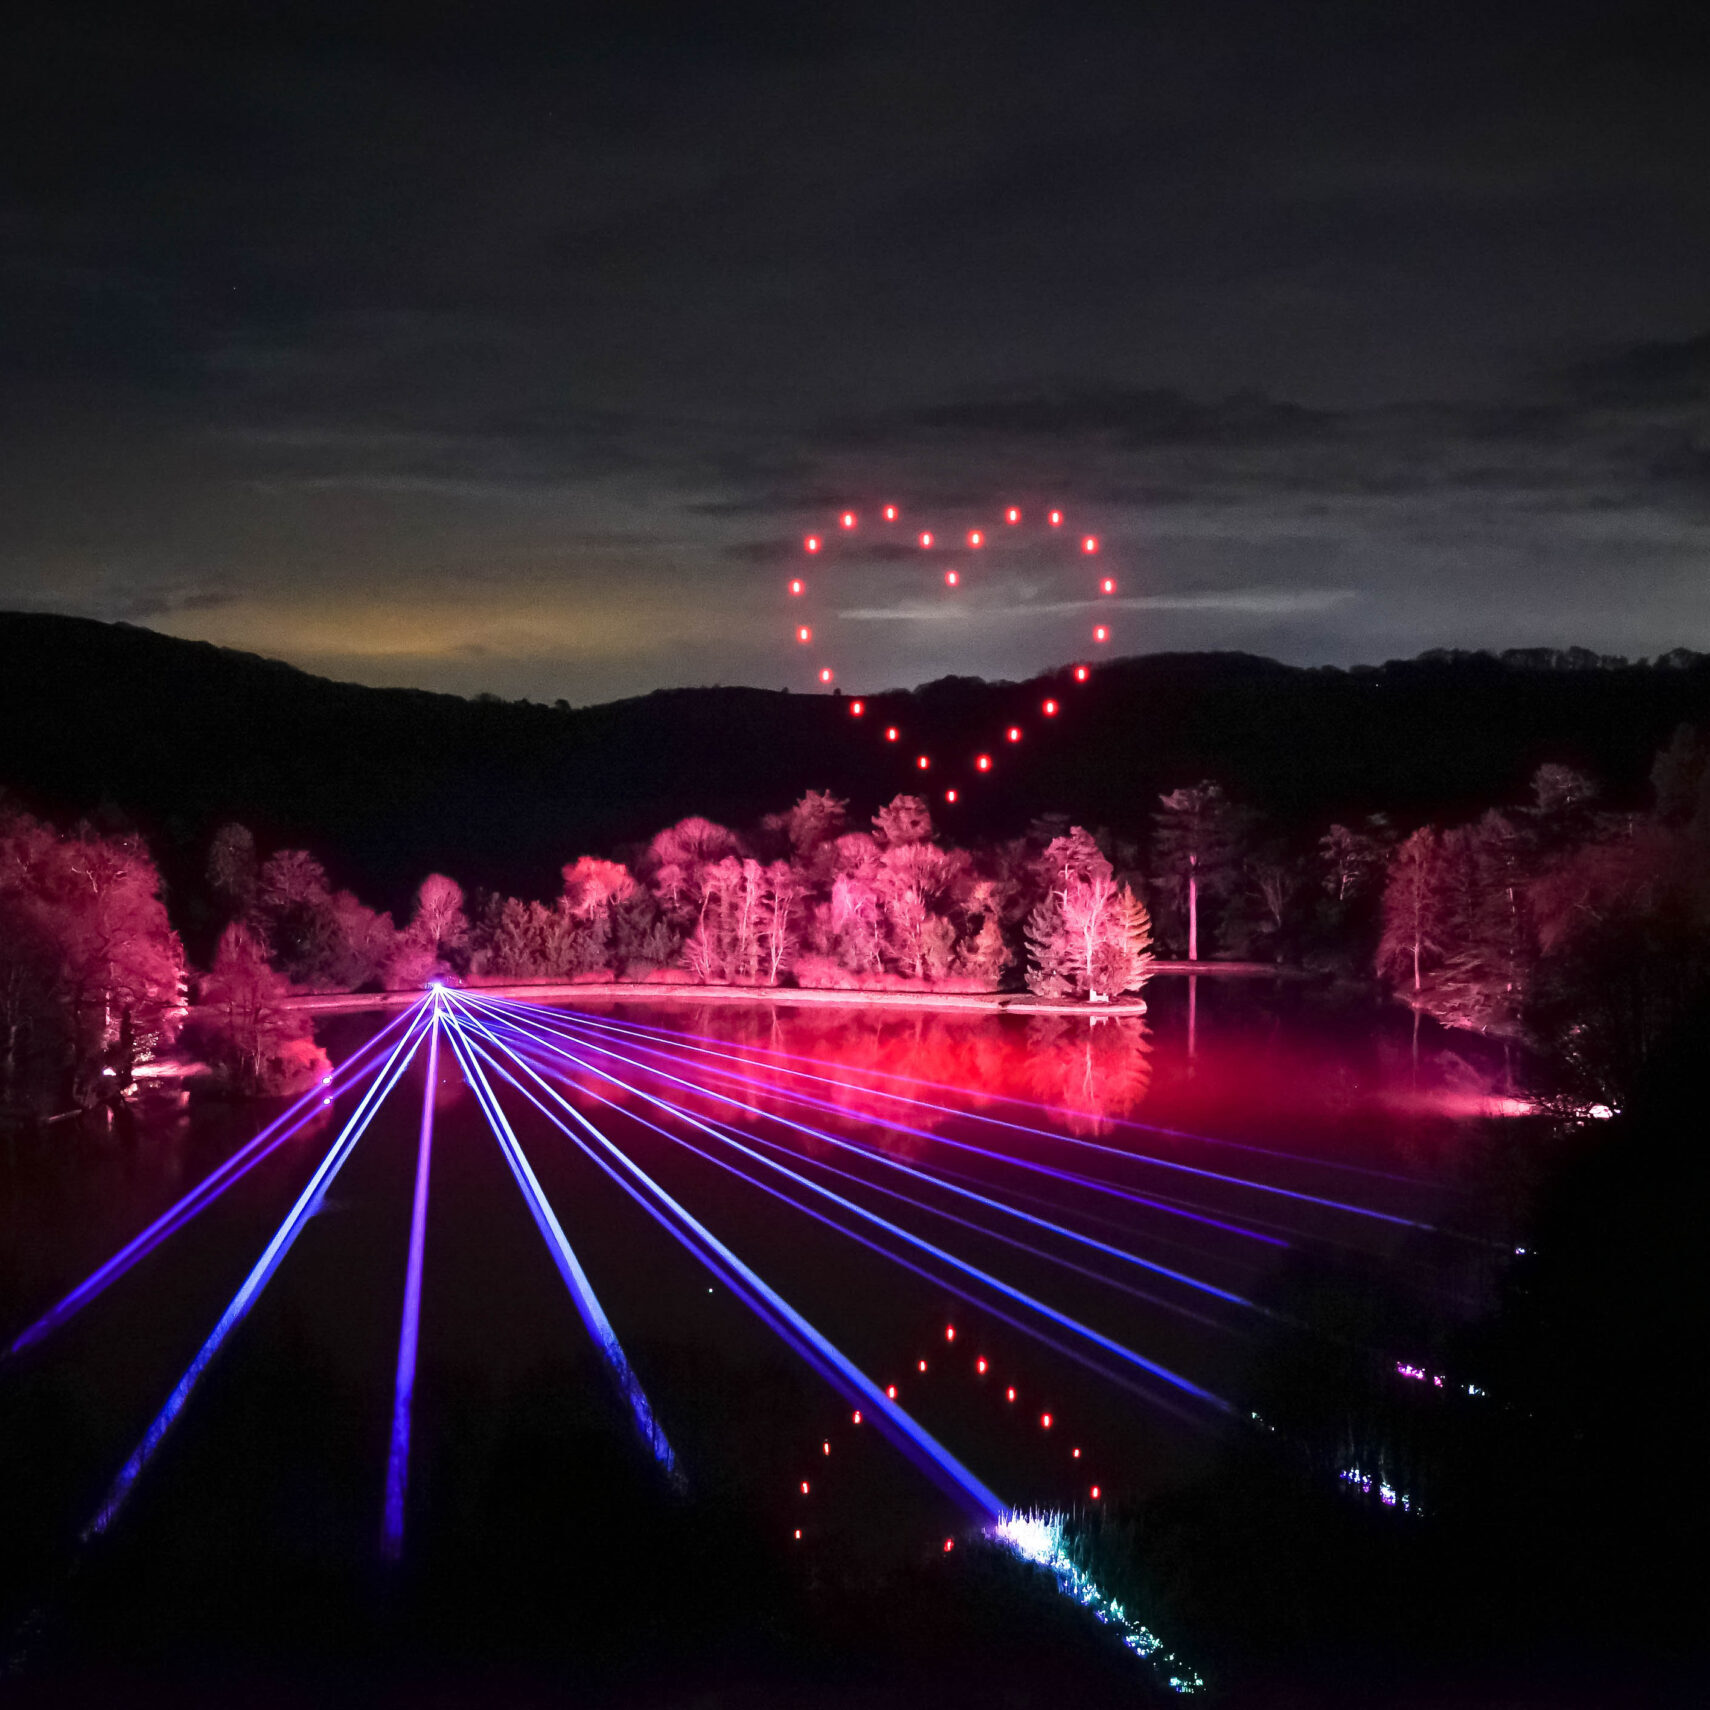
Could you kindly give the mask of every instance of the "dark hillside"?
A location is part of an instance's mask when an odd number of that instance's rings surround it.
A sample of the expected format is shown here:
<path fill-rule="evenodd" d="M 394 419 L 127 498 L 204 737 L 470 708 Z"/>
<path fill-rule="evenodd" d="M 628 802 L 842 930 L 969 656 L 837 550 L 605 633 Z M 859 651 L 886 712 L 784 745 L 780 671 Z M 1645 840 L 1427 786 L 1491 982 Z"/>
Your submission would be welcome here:
<path fill-rule="evenodd" d="M 818 787 L 846 795 L 863 814 L 897 791 L 930 785 L 936 813 L 959 840 L 1018 830 L 1047 810 L 1130 834 L 1142 831 L 1158 791 L 1204 777 L 1304 830 L 1362 810 L 1445 817 L 1520 794 L 1533 767 L 1550 758 L 1597 774 L 1612 800 L 1640 802 L 1651 757 L 1680 721 L 1710 722 L 1710 659 L 1686 654 L 1650 667 L 1551 655 L 1430 657 L 1353 671 L 1293 668 L 1244 654 L 1156 655 L 1110 661 L 1080 686 L 1064 671 L 1020 685 L 956 678 L 868 699 L 865 718 L 851 718 L 847 698 L 735 688 L 681 689 L 579 710 L 332 683 L 276 662 L 124 626 L 38 614 L 0 614 L 0 783 L 40 810 L 63 816 L 115 807 L 149 832 L 169 872 L 188 877 L 213 826 L 232 817 L 252 825 L 264 845 L 305 844 L 325 854 L 336 879 L 391 907 L 430 869 L 525 894 L 551 894 L 564 859 L 638 838 L 690 812 L 741 825 Z M 991 776 L 974 774 L 971 757 L 984 749 L 997 761 Z M 1047 694 L 1063 703 L 1054 722 L 1038 712 Z M 1017 747 L 1002 740 L 1012 721 L 1026 730 Z M 886 723 L 902 728 L 898 745 L 881 741 Z M 947 809 L 941 792 L 953 784 L 962 800 Z M 914 766 L 920 752 L 934 757 L 930 775 Z"/>

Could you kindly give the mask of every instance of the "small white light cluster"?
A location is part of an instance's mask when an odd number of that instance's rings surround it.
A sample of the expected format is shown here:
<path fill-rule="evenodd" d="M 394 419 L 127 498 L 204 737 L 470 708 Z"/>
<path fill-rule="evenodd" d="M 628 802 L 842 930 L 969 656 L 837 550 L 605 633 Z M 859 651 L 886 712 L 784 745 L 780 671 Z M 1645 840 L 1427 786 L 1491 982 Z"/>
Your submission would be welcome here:
<path fill-rule="evenodd" d="M 1077 1567 L 1065 1549 L 1065 1516 L 1060 1513 L 1016 1510 L 989 1531 L 989 1537 L 1018 1556 L 1051 1572 L 1060 1592 L 1088 1608 L 1101 1622 L 1118 1627 L 1125 1645 L 1157 1666 L 1171 1689 L 1184 1695 L 1202 1691 L 1205 1681 L 1168 1652 L 1154 1633 L 1128 1616 L 1126 1610 Z"/>
<path fill-rule="evenodd" d="M 1342 1470 L 1339 1476 L 1341 1481 L 1360 1490 L 1362 1494 L 1369 1495 L 1375 1491 L 1383 1505 L 1389 1507 L 1399 1507 L 1403 1512 L 1416 1513 L 1421 1511 L 1410 1497 L 1389 1484 L 1357 1467 Z"/>

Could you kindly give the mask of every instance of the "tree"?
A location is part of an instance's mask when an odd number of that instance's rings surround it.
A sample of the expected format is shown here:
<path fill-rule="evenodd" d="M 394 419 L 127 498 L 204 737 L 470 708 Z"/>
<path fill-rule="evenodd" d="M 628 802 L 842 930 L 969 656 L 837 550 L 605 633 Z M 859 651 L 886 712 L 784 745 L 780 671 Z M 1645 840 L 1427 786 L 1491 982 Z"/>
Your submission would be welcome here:
<path fill-rule="evenodd" d="M 1224 893 L 1238 869 L 1245 817 L 1228 801 L 1220 785 L 1207 781 L 1160 796 L 1161 810 L 1154 815 L 1153 857 L 1155 870 L 1163 874 L 1185 916 L 1187 928 L 1187 958 L 1199 960 L 1199 915 L 1202 898 Z"/>
<path fill-rule="evenodd" d="M 1441 835 L 1431 826 L 1420 827 L 1399 846 L 1391 863 L 1383 899 L 1383 929 L 1377 954 L 1378 972 L 1392 979 L 1406 980 L 1416 996 L 1422 991 L 1426 969 L 1442 951 L 1444 866 Z"/>
<path fill-rule="evenodd" d="M 1139 988 L 1151 974 L 1151 925 L 1149 912 L 1128 886 L 1117 887 L 1109 863 L 1078 827 L 1066 837 L 1053 840 L 1046 859 L 1062 876 L 1030 914 L 1025 932 L 1031 958 L 1026 982 L 1037 995 L 1068 996 L 1099 1001 Z"/>
<path fill-rule="evenodd" d="M 929 842 L 933 835 L 933 827 L 929 809 L 921 798 L 905 794 L 900 794 L 878 810 L 873 819 L 875 835 L 881 844 L 888 847 Z"/>
<path fill-rule="evenodd" d="M 314 1042 L 312 1021 L 284 1005 L 290 984 L 268 964 L 264 946 L 249 926 L 235 921 L 223 932 L 211 972 L 203 980 L 199 994 L 203 1011 L 191 1040 L 230 1087 L 246 1095 L 289 1096 L 303 1091 L 331 1067 L 325 1051 Z"/>
<path fill-rule="evenodd" d="M 258 877 L 258 865 L 254 837 L 247 827 L 236 823 L 228 823 L 217 830 L 210 844 L 206 868 L 208 883 L 225 906 L 230 917 L 240 918 L 248 914 L 255 900 Z"/>

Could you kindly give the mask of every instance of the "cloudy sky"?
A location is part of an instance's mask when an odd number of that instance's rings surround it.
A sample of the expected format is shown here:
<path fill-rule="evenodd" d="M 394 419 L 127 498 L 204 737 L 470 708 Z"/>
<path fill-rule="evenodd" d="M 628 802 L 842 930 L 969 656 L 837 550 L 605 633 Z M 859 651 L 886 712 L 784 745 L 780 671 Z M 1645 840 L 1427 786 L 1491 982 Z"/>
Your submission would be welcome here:
<path fill-rule="evenodd" d="M 1015 4 L 537 5 L 59 4 L 10 41 L 0 75 L 8 164 L 0 191 L 0 605 L 117 618 L 278 656 L 341 678 L 586 702 L 676 683 L 811 684 L 827 661 L 853 689 L 916 682 L 950 671 L 1013 676 L 1082 655 L 1099 620 L 1120 652 L 1233 646 L 1305 663 L 1377 660 L 1436 646 L 1580 645 L 1639 655 L 1710 639 L 1710 11 L 1634 4 Z M 976 556 L 893 546 L 875 519 L 885 501 L 945 540 L 1020 505 L 1027 521 Z M 1100 539 L 1106 599 L 1068 541 L 1033 526 L 1048 504 Z M 863 526 L 810 562 L 800 544 L 849 505 Z"/>

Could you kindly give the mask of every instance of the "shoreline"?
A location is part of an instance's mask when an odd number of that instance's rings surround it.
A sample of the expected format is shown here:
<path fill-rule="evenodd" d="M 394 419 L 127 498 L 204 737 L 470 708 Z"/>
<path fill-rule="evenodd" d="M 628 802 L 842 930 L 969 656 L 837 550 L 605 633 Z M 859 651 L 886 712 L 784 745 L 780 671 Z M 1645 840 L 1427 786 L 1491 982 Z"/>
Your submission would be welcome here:
<path fill-rule="evenodd" d="M 561 982 L 511 982 L 462 987 L 472 994 L 543 1001 L 717 1002 L 750 1004 L 943 1010 L 982 1013 L 1100 1017 L 1135 1017 L 1147 1014 L 1147 1002 L 1138 995 L 1101 1003 L 1042 998 L 1026 992 L 973 992 L 706 985 L 674 982 L 618 981 L 576 983 Z M 422 997 L 419 989 L 368 993 L 297 994 L 282 1000 L 285 1007 L 315 1015 L 408 1007 Z M 1155 964 L 1153 978 L 1160 974 L 1257 978 L 1289 977 L 1289 971 L 1266 963 L 1171 963 Z"/>

